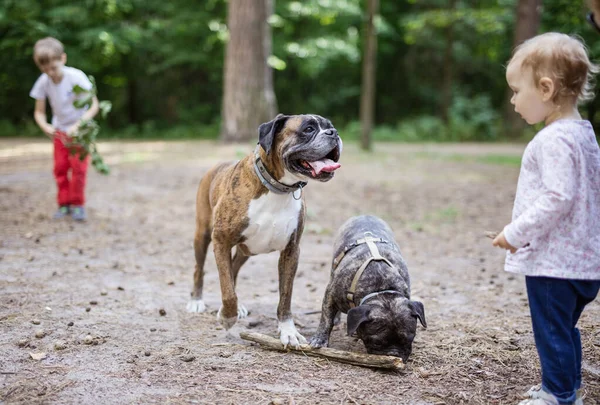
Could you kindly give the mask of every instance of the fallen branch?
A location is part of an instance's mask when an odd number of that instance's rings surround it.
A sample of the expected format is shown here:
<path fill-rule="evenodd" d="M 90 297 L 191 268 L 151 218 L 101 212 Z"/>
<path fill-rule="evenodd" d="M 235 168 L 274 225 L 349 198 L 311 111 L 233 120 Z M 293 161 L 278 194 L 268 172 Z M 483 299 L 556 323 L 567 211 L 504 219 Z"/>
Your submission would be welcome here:
<path fill-rule="evenodd" d="M 302 345 L 297 349 L 292 347 L 284 348 L 280 340 L 267 335 L 253 332 L 239 332 L 242 339 L 258 343 L 263 347 L 271 350 L 284 351 L 291 351 L 297 353 L 302 353 L 309 356 L 320 357 L 340 362 L 364 367 L 390 369 L 397 370 L 404 368 L 404 364 L 401 358 L 390 356 L 356 353 L 324 347 L 322 348 L 312 348 L 309 344 Z"/>

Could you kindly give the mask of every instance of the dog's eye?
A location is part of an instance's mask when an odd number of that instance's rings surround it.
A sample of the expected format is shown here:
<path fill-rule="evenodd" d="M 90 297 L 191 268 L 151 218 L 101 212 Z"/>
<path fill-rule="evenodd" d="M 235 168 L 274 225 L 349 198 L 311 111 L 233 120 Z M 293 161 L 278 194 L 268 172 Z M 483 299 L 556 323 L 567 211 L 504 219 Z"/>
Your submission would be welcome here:
<path fill-rule="evenodd" d="M 309 126 L 303 131 L 306 133 L 310 133 L 314 132 L 315 129 L 313 128 L 315 127 Z"/>

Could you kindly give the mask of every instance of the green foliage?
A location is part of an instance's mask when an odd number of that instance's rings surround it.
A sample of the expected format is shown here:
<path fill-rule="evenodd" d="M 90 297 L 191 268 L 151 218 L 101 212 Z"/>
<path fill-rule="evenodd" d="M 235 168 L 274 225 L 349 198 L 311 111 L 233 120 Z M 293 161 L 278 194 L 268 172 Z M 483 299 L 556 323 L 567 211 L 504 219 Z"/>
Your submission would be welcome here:
<path fill-rule="evenodd" d="M 100 127 L 94 119 L 83 120 L 79 125 L 75 134 L 67 138 L 65 146 L 69 148 L 72 154 L 78 154 L 80 159 L 83 160 L 89 155 L 91 156 L 91 163 L 94 168 L 102 174 L 108 175 L 110 171 L 109 167 L 104 163 L 103 159 L 97 150 L 96 141 L 98 135 L 100 131 Z M 73 86 L 73 91 L 77 96 L 73 103 L 74 106 L 79 109 L 84 108 L 91 108 L 94 99 L 97 95 L 96 83 L 93 76 L 87 76 L 92 84 L 92 88 L 87 90 L 77 85 Z M 113 106 L 109 101 L 102 101 L 100 109 L 102 118 L 106 118 L 106 116 Z"/>
<path fill-rule="evenodd" d="M 91 156 L 91 164 L 99 173 L 107 175 L 111 172 L 109 168 L 104 162 L 103 159 L 97 150 L 96 143 L 97 136 L 100 130 L 99 126 L 95 120 L 91 119 L 92 120 L 86 120 L 80 123 L 75 134 L 68 139 L 65 144 L 70 150 L 72 154 L 77 154 L 82 161 L 89 155 Z"/>
<path fill-rule="evenodd" d="M 103 127 L 103 136 L 152 137 L 215 137 L 219 130 L 222 95 L 224 50 L 228 35 L 226 23 L 227 0 L 207 0 L 200 2 L 185 0 L 5 0 L 0 3 L 0 109 L 2 113 L 0 136 L 39 134 L 32 123 L 33 102 L 27 95 L 40 72 L 32 61 L 33 43 L 44 36 L 55 36 L 64 43 L 69 64 L 97 78 L 98 94 L 112 102 L 112 111 Z M 516 0 L 457 1 L 451 11 L 446 0 L 413 0 L 409 1 L 379 1 L 380 12 L 374 23 L 378 33 L 376 121 L 375 139 L 414 141 L 492 141 L 507 138 L 500 119 L 505 100 L 506 88 L 503 65 L 510 55 L 514 29 Z M 273 53 L 267 60 L 274 70 L 274 84 L 279 110 L 284 113 L 317 113 L 328 117 L 340 128 L 348 127 L 348 137 L 358 138 L 360 131 L 357 125 L 361 87 L 361 62 L 365 0 L 276 0 L 274 13 L 269 19 L 273 35 Z M 558 31 L 580 35 L 588 43 L 593 60 L 600 58 L 600 36 L 585 21 L 586 8 L 583 1 L 544 0 L 541 31 Z M 447 123 L 441 120 L 442 90 L 447 49 L 452 55 L 452 96 Z M 587 116 L 594 118 L 595 103 L 583 107 Z M 449 43 L 447 34 L 451 27 L 454 39 Z"/>

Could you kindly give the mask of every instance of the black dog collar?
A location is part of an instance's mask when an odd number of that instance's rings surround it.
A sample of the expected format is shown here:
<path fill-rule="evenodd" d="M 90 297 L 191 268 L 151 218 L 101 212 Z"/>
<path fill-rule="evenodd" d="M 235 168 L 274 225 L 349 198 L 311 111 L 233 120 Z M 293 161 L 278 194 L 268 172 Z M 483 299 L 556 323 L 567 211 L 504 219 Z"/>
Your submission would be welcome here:
<path fill-rule="evenodd" d="M 264 186 L 272 192 L 279 194 L 284 194 L 293 193 L 298 190 L 302 191 L 302 190 L 307 184 L 307 182 L 298 182 L 293 185 L 289 186 L 279 182 L 270 174 L 262 161 L 260 157 L 259 151 L 260 145 L 257 146 L 254 152 L 254 169 L 259 179 Z"/>

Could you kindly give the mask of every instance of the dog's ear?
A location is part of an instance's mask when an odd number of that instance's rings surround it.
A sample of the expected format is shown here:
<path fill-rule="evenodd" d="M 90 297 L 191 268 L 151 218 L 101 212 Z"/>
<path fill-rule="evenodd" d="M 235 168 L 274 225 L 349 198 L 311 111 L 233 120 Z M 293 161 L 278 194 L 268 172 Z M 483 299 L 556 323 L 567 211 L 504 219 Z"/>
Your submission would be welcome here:
<path fill-rule="evenodd" d="M 258 129 L 259 135 L 259 143 L 265 152 L 265 153 L 269 154 L 274 141 L 277 134 L 283 127 L 289 116 L 281 114 L 278 114 L 274 119 L 266 123 L 261 124 Z"/>
<path fill-rule="evenodd" d="M 424 310 L 424 306 L 421 302 L 417 301 L 410 301 L 409 305 L 413 316 L 417 317 L 421 324 L 424 328 L 427 328 L 427 324 L 426 322 Z"/>
<path fill-rule="evenodd" d="M 363 305 L 350 309 L 347 314 L 347 335 L 350 336 L 354 334 L 362 323 L 370 320 L 370 314 L 371 308 L 367 305 Z"/>

